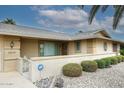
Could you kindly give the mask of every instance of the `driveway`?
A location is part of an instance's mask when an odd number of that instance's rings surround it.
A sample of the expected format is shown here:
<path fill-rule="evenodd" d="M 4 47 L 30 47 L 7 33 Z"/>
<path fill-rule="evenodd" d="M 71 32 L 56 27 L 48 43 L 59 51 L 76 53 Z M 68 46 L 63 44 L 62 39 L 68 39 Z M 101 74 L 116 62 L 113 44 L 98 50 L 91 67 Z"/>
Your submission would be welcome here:
<path fill-rule="evenodd" d="M 0 73 L 0 88 L 35 88 L 35 87 L 32 83 L 32 82 L 26 79 L 17 72 L 3 72 L 5 73 Z"/>

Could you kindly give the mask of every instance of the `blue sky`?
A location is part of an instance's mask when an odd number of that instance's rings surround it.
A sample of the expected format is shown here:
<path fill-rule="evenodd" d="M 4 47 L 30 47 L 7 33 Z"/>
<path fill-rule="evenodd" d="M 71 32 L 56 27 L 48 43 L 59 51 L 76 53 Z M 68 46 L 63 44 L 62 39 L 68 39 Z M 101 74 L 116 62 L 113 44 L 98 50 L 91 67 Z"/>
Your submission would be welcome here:
<path fill-rule="evenodd" d="M 117 30 L 115 31 L 112 30 L 112 17 L 114 13 L 113 10 L 112 6 L 110 6 L 104 14 L 100 11 L 97 13 L 96 17 L 93 21 L 92 25 L 88 25 L 88 20 L 87 22 L 88 16 L 88 14 L 91 8 L 91 6 L 85 6 L 83 11 L 76 7 L 78 6 L 44 6 L 46 5 L 38 6 L 2 6 L 1 4 L 0 9 L 0 21 L 1 21 L 7 18 L 11 18 L 15 20 L 18 25 L 30 26 L 33 27 L 45 29 L 56 31 L 70 33 L 68 34 L 76 33 L 76 32 L 81 30 L 83 31 L 87 31 L 99 29 L 104 28 L 108 30 L 110 34 L 112 34 L 113 37 L 119 39 L 124 39 L 123 35 L 124 35 L 123 27 L 124 27 L 124 20 L 122 17 L 122 20 L 119 25 Z"/>

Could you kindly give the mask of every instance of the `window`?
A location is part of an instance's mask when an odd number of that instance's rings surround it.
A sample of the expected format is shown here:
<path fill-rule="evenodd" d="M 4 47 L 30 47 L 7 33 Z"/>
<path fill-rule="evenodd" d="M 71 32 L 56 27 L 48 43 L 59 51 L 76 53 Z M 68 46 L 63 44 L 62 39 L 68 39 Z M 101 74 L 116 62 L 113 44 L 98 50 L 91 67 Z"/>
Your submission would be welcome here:
<path fill-rule="evenodd" d="M 107 51 L 107 42 L 104 42 L 104 51 Z"/>
<path fill-rule="evenodd" d="M 41 44 L 40 45 L 40 56 L 52 56 L 59 55 L 60 54 L 59 45 L 58 43 L 50 42 L 45 42 Z"/>
<path fill-rule="evenodd" d="M 44 56 L 44 44 L 40 44 L 40 56 Z"/>
<path fill-rule="evenodd" d="M 117 52 L 117 44 L 115 43 L 113 43 L 113 52 Z"/>
<path fill-rule="evenodd" d="M 80 52 L 80 41 L 76 41 L 75 44 L 76 48 L 76 52 Z"/>

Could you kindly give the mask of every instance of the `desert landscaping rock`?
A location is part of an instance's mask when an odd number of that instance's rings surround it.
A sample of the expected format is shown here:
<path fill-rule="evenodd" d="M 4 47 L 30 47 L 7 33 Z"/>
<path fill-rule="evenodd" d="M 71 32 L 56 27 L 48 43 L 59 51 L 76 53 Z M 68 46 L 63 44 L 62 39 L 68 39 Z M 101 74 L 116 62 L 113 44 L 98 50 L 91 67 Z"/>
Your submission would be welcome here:
<path fill-rule="evenodd" d="M 49 88 L 52 83 L 53 79 L 53 75 L 52 77 L 49 77 L 42 79 L 39 81 L 34 82 L 35 85 L 39 88 Z"/>
<path fill-rule="evenodd" d="M 124 88 L 124 63 L 122 63 L 124 62 L 120 63 L 111 67 L 112 68 L 99 69 L 95 72 L 91 73 L 85 72 L 83 72 L 82 76 L 73 78 L 72 77 L 68 77 L 61 75 L 57 77 L 59 77 L 63 78 L 64 82 L 64 87 L 67 88 Z"/>
<path fill-rule="evenodd" d="M 53 88 L 54 87 L 62 88 L 63 86 L 64 81 L 60 76 L 58 79 L 57 77 L 54 83 L 54 84 Z"/>
<path fill-rule="evenodd" d="M 37 87 L 46 88 L 50 87 L 52 85 L 49 85 L 53 83 L 52 82 L 54 83 L 52 87 L 52 88 L 56 88 L 55 84 L 56 82 L 59 83 L 60 87 L 69 88 L 124 88 L 124 62 L 123 62 L 121 63 L 120 63 L 116 65 L 114 65 L 110 68 L 99 69 L 95 72 L 84 72 L 83 71 L 82 76 L 78 77 L 67 77 L 62 74 L 60 75 L 54 76 L 55 80 L 53 80 L 53 76 L 49 78 L 48 82 L 49 80 L 48 84 L 44 83 L 43 81 L 47 79 L 40 80 L 42 81 L 37 82 Z"/>

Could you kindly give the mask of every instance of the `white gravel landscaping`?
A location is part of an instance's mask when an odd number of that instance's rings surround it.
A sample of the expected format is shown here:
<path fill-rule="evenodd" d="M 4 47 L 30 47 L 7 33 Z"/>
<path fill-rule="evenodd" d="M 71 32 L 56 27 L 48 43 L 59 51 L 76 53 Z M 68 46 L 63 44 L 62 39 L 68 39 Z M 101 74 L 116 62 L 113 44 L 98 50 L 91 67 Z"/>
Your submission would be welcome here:
<path fill-rule="evenodd" d="M 61 77 L 64 81 L 64 87 L 67 88 L 124 88 L 124 62 L 121 63 L 117 64 L 118 65 L 113 65 L 111 68 L 99 69 L 95 72 L 90 73 L 88 72 L 84 72 L 83 71 L 82 76 L 78 77 L 68 77 L 61 75 L 57 77 Z"/>

